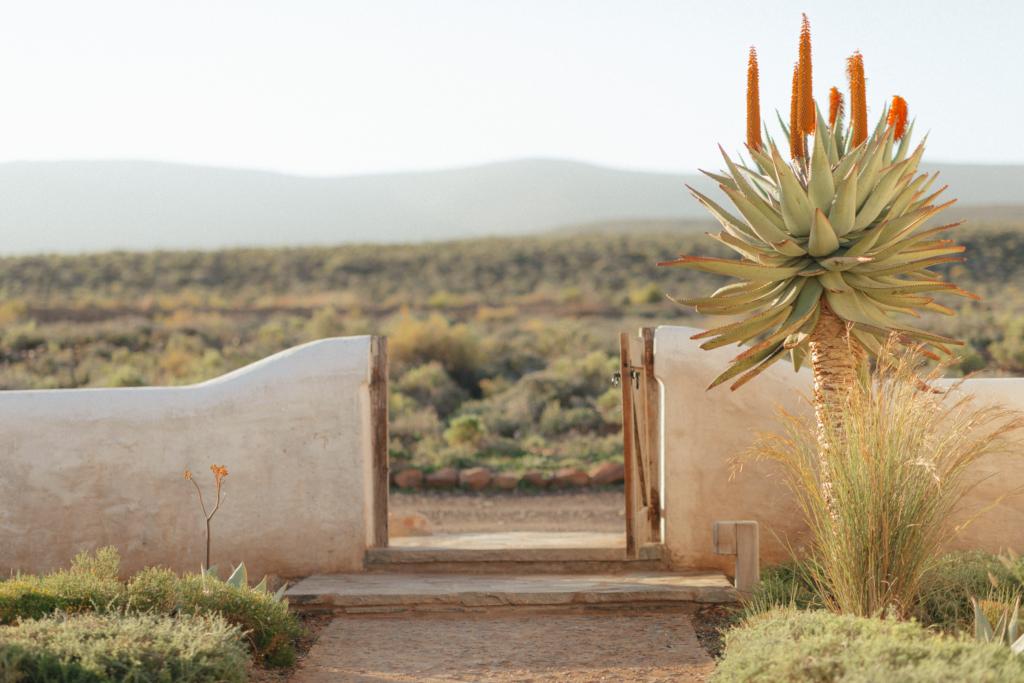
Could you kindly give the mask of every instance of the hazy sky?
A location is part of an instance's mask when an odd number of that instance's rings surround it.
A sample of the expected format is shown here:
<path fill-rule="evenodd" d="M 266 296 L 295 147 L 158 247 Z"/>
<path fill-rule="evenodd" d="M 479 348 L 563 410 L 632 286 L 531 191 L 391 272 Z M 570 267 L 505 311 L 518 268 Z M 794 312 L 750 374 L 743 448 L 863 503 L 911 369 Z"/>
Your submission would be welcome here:
<path fill-rule="evenodd" d="M 930 156 L 933 160 L 1024 163 L 1024 39 L 1024 1 L 966 2 L 962 0 L 829 2 L 482 0 L 276 0 L 4 1 L 0 6 L 0 159 L 137 158 L 268 169 L 305 174 L 341 174 L 440 167 L 522 157 L 560 157 L 642 169 L 683 170 L 718 165 L 716 142 L 736 149 L 743 138 L 746 47 L 756 44 L 761 56 L 763 112 L 786 107 L 802 9 L 813 22 L 815 94 L 822 98 L 830 85 L 844 83 L 843 59 L 857 48 L 865 55 L 870 109 L 875 113 L 894 92 L 904 96 L 920 130 L 931 129 Z"/>

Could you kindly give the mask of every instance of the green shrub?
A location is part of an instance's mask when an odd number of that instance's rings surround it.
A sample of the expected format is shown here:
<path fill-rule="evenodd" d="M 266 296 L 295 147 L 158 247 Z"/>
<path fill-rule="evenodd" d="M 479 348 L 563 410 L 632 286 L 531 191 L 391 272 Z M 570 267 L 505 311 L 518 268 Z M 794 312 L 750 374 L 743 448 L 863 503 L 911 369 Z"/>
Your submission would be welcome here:
<path fill-rule="evenodd" d="M 974 619 L 973 608 L 970 602 L 971 596 L 986 596 L 993 588 L 990 576 L 1003 585 L 1021 587 L 996 555 L 980 552 L 962 552 L 945 555 L 925 577 L 919 603 L 914 613 L 916 618 L 922 622 L 949 631 L 968 629 Z"/>
<path fill-rule="evenodd" d="M 658 285 L 651 283 L 651 284 L 630 290 L 628 297 L 629 303 L 635 305 L 654 304 L 662 302 L 665 296 L 662 290 Z"/>
<path fill-rule="evenodd" d="M 605 424 L 599 412 L 589 405 L 571 407 L 567 408 L 562 406 L 556 401 L 551 401 L 545 407 L 541 415 L 539 426 L 540 433 L 545 436 L 556 436 L 569 433 L 591 433 L 599 430 Z"/>
<path fill-rule="evenodd" d="M 0 583 L 0 624 L 9 624 L 19 619 L 39 618 L 58 610 L 69 613 L 100 611 L 105 611 L 119 607 L 123 596 L 123 585 L 116 581 L 71 571 L 61 571 L 44 577 L 20 576 Z"/>
<path fill-rule="evenodd" d="M 452 324 L 441 315 L 434 314 L 425 319 L 420 319 L 404 313 L 389 331 L 389 352 L 392 360 L 398 368 L 424 364 L 433 361 L 439 362 L 446 372 L 461 386 L 468 389 L 474 387 L 478 378 L 478 371 L 481 358 L 479 338 L 464 324 Z"/>
<path fill-rule="evenodd" d="M 756 584 L 751 595 L 744 602 L 744 615 L 750 617 L 779 608 L 794 608 L 803 609 L 822 606 L 822 601 L 816 592 L 816 588 L 806 568 L 802 565 L 795 563 L 766 567 L 761 573 L 760 581 Z"/>
<path fill-rule="evenodd" d="M 18 619 L 39 618 L 58 610 L 69 613 L 88 611 L 104 611 L 118 608 L 123 598 L 124 586 L 118 580 L 120 557 L 115 548 L 106 546 L 92 553 L 82 552 L 73 559 L 70 569 L 58 571 L 42 577 L 30 576 L 18 576 L 9 580 L 0 582 L 0 624 L 9 624 Z"/>
<path fill-rule="evenodd" d="M 429 406 L 423 408 L 415 407 L 410 400 L 391 413 L 389 433 L 392 439 L 406 449 L 410 449 L 417 443 L 428 437 L 439 437 L 443 431 L 443 425 L 434 408 Z M 404 403 L 401 399 L 397 403 Z M 396 396 L 403 397 L 402 393 Z"/>
<path fill-rule="evenodd" d="M 1000 366 L 1008 369 L 1012 372 L 1018 373 L 1024 370 L 1024 321 L 1018 316 L 1013 316 L 1003 321 L 1003 337 L 989 346 L 989 351 L 994 359 Z"/>
<path fill-rule="evenodd" d="M 411 398 L 421 406 L 431 406 L 440 418 L 445 419 L 450 415 L 468 398 L 468 394 L 458 385 L 452 379 L 439 362 L 433 361 L 413 368 L 402 375 L 395 384 L 395 390 Z"/>
<path fill-rule="evenodd" d="M 215 613 L 220 615 L 230 623 L 240 627 L 257 660 L 266 665 L 278 667 L 292 666 L 295 660 L 295 643 L 302 634 L 303 630 L 296 616 L 288 610 L 287 602 L 275 600 L 273 594 L 247 587 L 236 587 L 214 578 L 200 575 L 188 575 L 179 579 L 177 586 L 180 612 L 186 614 L 200 614 Z M 160 581 L 155 580 L 149 584 L 153 586 Z"/>
<path fill-rule="evenodd" d="M 38 577 L 30 576 L 18 576 L 0 583 L 0 625 L 12 623 L 19 618 L 37 618 L 45 616 L 62 607 L 61 598 L 51 590 L 43 586 L 42 582 Z"/>
<path fill-rule="evenodd" d="M 296 640 L 304 633 L 297 617 L 288 610 L 287 604 L 261 588 L 231 585 L 214 577 L 192 574 L 180 577 L 168 569 L 150 568 L 138 572 L 125 584 L 118 581 L 119 558 L 113 549 L 102 549 L 94 555 L 82 554 L 75 558 L 71 568 L 41 577 L 23 576 L 0 582 L 0 624 L 11 624 L 20 619 L 38 619 L 56 613 L 108 612 L 149 613 L 154 615 L 219 616 L 239 628 L 257 660 L 269 666 L 290 666 L 294 661 Z"/>
<path fill-rule="evenodd" d="M 171 570 L 160 567 L 151 567 L 136 573 L 128 582 L 126 588 L 126 605 L 129 610 L 144 612 L 173 613 L 177 611 L 182 602 L 182 598 L 180 586 L 181 579 Z"/>
<path fill-rule="evenodd" d="M 77 683 L 111 681 L 153 681 L 182 683 L 217 682 L 231 683 L 245 680 L 248 658 L 238 630 L 216 615 L 172 618 L 162 616 L 110 614 L 57 615 L 43 619 L 24 621 L 15 626 L 0 627 L 0 680 L 9 681 Z"/>
<path fill-rule="evenodd" d="M 315 311 L 310 317 L 305 326 L 306 334 L 312 340 L 316 340 L 344 335 L 345 330 L 344 318 L 334 306 L 328 305 Z"/>
<path fill-rule="evenodd" d="M 117 550 L 112 546 L 100 547 L 92 553 L 85 551 L 80 552 L 72 559 L 70 572 L 80 575 L 86 574 L 101 579 L 116 581 L 119 576 L 121 559 Z"/>
<path fill-rule="evenodd" d="M 159 568 L 149 568 L 138 573 L 127 583 L 126 602 L 131 610 L 190 615 L 216 614 L 240 628 L 257 660 L 269 666 L 290 666 L 295 662 L 295 642 L 304 633 L 297 617 L 289 611 L 286 602 L 275 600 L 273 594 L 246 586 L 234 586 L 211 576 L 192 574 L 180 578 L 170 570 Z"/>
<path fill-rule="evenodd" d="M 915 623 L 831 614 L 823 610 L 808 611 L 778 610 L 754 618 L 726 634 L 724 656 L 711 679 L 714 683 L 785 682 L 793 683 L 812 682 L 875 683 L 883 681 L 914 683 L 961 681 L 998 683 L 1024 680 L 1024 658 L 1015 658 L 1009 649 L 996 644 L 986 644 L 932 633 Z"/>
<path fill-rule="evenodd" d="M 453 419 L 444 433 L 445 440 L 450 446 L 471 445 L 478 444 L 487 432 L 484 422 L 477 415 L 462 415 Z"/>

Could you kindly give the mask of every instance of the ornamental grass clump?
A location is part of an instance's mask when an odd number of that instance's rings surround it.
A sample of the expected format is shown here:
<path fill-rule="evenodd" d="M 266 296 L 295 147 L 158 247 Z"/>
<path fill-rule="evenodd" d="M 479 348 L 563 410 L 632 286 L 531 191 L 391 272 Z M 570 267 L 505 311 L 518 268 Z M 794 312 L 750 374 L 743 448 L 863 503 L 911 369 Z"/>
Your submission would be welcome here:
<path fill-rule="evenodd" d="M 945 390 L 934 388 L 943 371 L 942 364 L 922 373 L 925 356 L 920 348 L 900 349 L 894 340 L 880 348 L 875 371 L 853 384 L 843 399 L 827 403 L 824 433 L 813 421 L 783 412 L 783 434 L 762 436 L 752 449 L 753 457 L 779 462 L 810 531 L 804 565 L 825 606 L 838 612 L 871 617 L 887 612 L 909 617 L 918 604 L 925 576 L 935 567 L 943 544 L 957 531 L 952 518 L 965 494 L 979 481 L 970 468 L 983 457 L 1020 448 L 1019 436 L 1024 425 L 1022 414 L 993 405 L 981 405 L 957 383 Z"/>

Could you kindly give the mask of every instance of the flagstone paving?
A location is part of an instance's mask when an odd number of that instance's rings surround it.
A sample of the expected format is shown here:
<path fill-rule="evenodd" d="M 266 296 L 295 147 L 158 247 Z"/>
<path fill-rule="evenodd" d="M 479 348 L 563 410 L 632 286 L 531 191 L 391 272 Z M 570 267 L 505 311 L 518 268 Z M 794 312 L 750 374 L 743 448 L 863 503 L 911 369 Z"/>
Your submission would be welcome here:
<path fill-rule="evenodd" d="M 543 574 L 482 575 L 441 573 L 403 574 L 347 574 L 312 576 L 298 582 L 286 594 L 292 605 L 300 609 L 356 613 L 440 609 L 444 611 L 461 608 L 559 606 L 619 604 L 637 607 L 669 604 L 694 606 L 704 603 L 722 603 L 736 601 L 735 591 L 721 572 L 702 572 L 680 573 L 656 571 L 590 575 L 572 574 L 555 575 Z"/>
<path fill-rule="evenodd" d="M 364 682 L 458 682 L 563 681 L 569 683 L 597 681 L 636 681 L 693 683 L 704 681 L 713 669 L 713 661 L 699 644 L 688 612 L 682 609 L 640 609 L 628 611 L 532 612 L 525 610 L 472 613 L 412 613 L 343 616 L 326 626 L 291 683 Z"/>

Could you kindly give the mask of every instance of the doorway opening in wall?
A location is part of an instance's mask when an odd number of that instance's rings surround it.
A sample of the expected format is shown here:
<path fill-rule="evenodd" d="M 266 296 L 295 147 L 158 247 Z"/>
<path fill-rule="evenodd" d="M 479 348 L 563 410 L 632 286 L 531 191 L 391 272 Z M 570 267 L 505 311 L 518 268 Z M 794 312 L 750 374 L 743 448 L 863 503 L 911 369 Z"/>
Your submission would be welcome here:
<path fill-rule="evenodd" d="M 412 363 L 399 325 L 397 338 L 375 337 L 371 399 L 375 412 L 375 477 L 377 533 L 368 561 L 456 561 L 467 558 L 517 559 L 523 552 L 540 561 L 598 562 L 658 559 L 661 534 L 659 389 L 654 370 L 654 328 L 645 327 L 634 333 L 611 334 L 609 347 L 522 371 L 513 383 L 502 374 L 482 379 L 480 395 L 459 401 L 459 380 L 440 362 Z"/>

